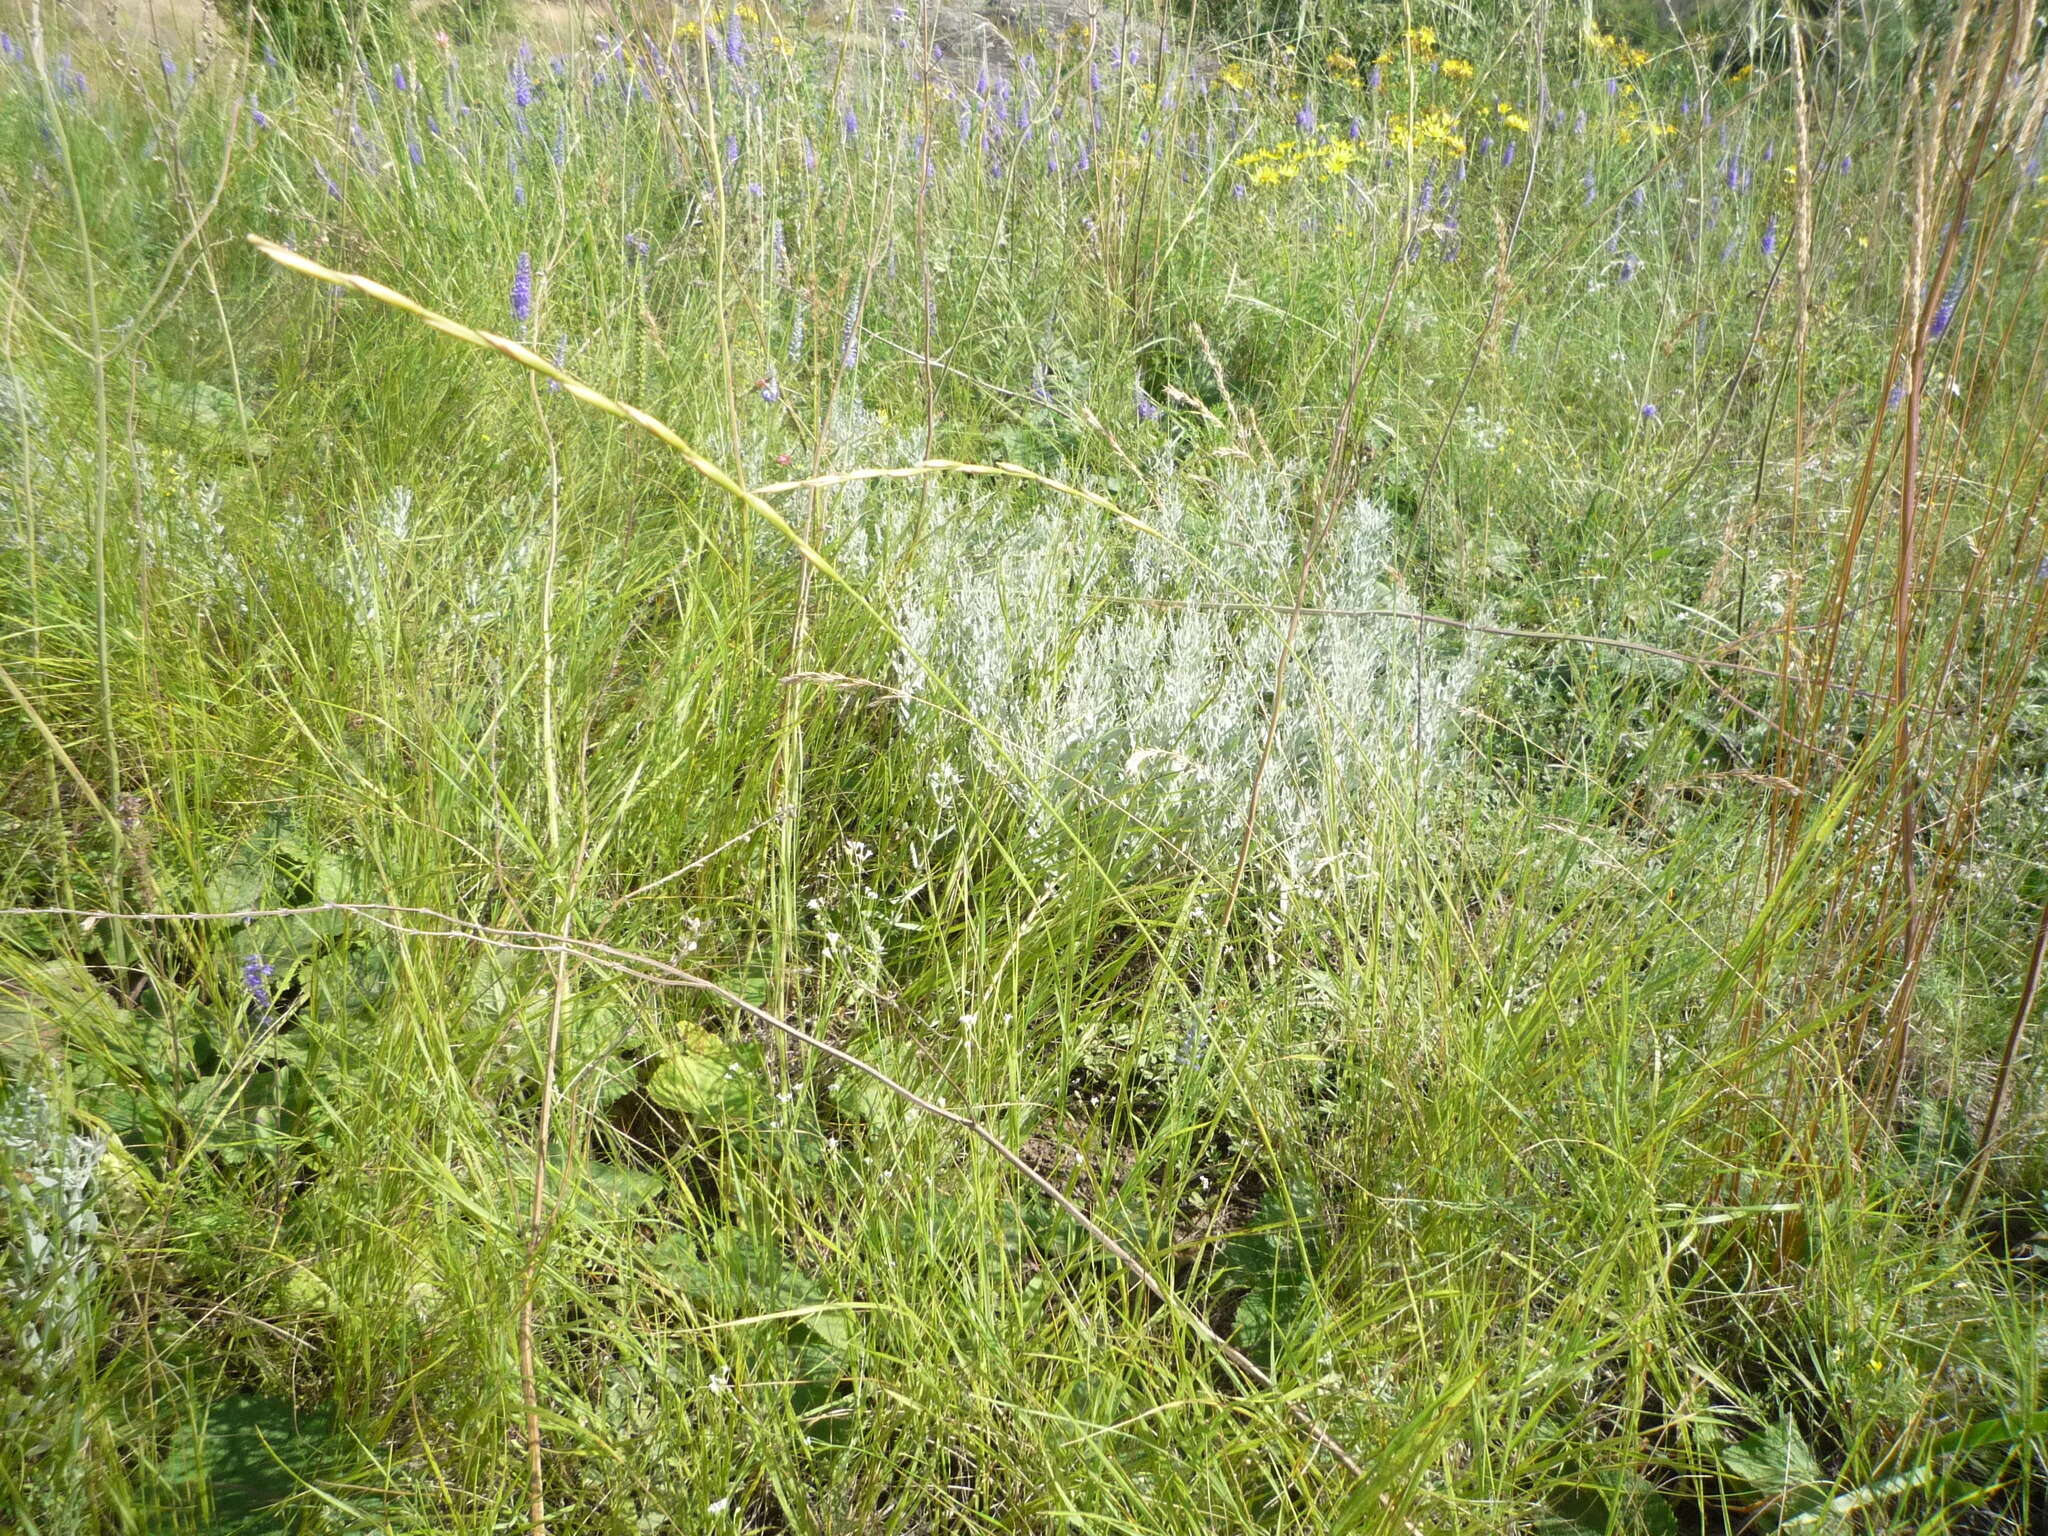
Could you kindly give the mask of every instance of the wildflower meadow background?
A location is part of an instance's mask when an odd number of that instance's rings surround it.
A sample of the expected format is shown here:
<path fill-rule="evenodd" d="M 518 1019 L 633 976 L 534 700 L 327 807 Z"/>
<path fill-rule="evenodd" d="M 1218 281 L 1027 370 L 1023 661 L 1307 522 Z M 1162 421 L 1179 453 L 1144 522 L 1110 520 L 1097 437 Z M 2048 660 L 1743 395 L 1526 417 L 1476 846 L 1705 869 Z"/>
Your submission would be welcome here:
<path fill-rule="evenodd" d="M 2048 943 L 2044 245 L 2042 25 L 2032 2 L 1697 7 L 1451 4 L 1128 15 L 1044 6 L 389 11 L 256 0 L 158 44 L 84 9 L 0 7 L 0 1523 L 21 1532 L 1050 1532 L 2038 1533 L 2048 1518 L 2048 1088 L 2031 1013 Z"/>

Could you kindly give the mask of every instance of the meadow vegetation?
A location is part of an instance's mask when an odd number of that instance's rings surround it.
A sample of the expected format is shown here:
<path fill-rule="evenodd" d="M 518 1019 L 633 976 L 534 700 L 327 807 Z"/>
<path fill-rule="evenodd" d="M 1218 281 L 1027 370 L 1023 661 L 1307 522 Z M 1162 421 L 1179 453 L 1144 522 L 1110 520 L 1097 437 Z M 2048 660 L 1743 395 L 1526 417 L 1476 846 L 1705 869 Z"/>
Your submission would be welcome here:
<path fill-rule="evenodd" d="M 866 8 L 831 27 L 760 7 L 587 22 L 561 47 L 402 26 L 145 57 L 45 8 L 0 39 L 0 1524 L 23 1532 L 1646 1532 L 2039 1532 L 2048 1518 L 2048 1082 L 2028 1020 L 2048 932 L 2044 291 L 2043 74 L 2031 0 L 1934 18 L 1874 4 L 1693 30 L 1564 7 L 1354 11 L 1261 36 L 1070 29 L 959 57 L 921 9 Z"/>

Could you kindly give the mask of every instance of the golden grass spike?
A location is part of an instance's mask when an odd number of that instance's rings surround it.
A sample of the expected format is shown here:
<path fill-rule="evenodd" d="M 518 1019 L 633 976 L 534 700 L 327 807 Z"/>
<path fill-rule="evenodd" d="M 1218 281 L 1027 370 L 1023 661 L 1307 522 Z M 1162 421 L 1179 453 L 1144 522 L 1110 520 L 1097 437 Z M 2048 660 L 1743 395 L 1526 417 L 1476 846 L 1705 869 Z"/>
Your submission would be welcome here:
<path fill-rule="evenodd" d="M 1179 542 L 1102 496 L 1006 460 L 990 465 L 931 458 L 901 468 L 863 468 L 750 488 L 702 454 L 669 425 L 637 407 L 608 397 L 512 339 L 462 324 L 372 279 L 328 267 L 252 232 L 246 240 L 269 259 L 302 275 L 342 287 L 412 315 L 439 332 L 470 345 L 497 352 L 556 383 L 572 397 L 642 429 L 684 457 L 696 471 L 765 519 L 820 573 L 856 597 L 879 620 L 881 615 L 802 534 L 762 497 L 803 489 L 820 489 L 864 480 L 914 478 L 939 472 L 1026 480 L 1100 508 L 1139 532 L 1162 542 L 1207 571 L 1207 565 Z"/>
<path fill-rule="evenodd" d="M 704 456 L 670 426 L 645 411 L 605 395 L 511 339 L 457 322 L 370 278 L 333 269 L 252 233 L 247 241 L 268 258 L 304 276 L 337 285 L 412 315 L 437 331 L 470 345 L 497 352 L 553 381 L 574 398 L 644 430 L 681 455 L 699 473 L 758 514 L 780 533 L 810 565 L 872 609 L 872 605 L 780 513 L 720 466 Z"/>

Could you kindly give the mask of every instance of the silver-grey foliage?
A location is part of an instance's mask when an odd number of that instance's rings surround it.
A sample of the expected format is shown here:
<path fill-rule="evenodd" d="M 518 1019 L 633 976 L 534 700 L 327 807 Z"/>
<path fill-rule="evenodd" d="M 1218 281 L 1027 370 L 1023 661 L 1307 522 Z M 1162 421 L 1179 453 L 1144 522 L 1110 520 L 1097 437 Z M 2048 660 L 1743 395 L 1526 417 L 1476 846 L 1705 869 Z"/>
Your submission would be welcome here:
<path fill-rule="evenodd" d="M 1210 483 L 1161 464 L 1141 533 L 1081 502 L 1032 493 L 1024 508 L 1001 492 L 948 490 L 923 498 L 890 485 L 862 497 L 840 549 L 850 571 L 881 586 L 904 642 L 896 662 L 907 727 L 931 743 L 931 789 L 943 801 L 973 768 L 1006 787 L 1048 837 L 1062 821 L 1111 807 L 1126 819 L 1125 852 L 1135 857 L 1167 846 L 1212 862 L 1234 847 L 1265 741 L 1287 620 L 1310 530 L 1291 474 L 1232 466 Z M 1358 612 L 1399 607 L 1387 577 L 1392 527 L 1384 504 L 1361 498 L 1341 510 L 1315 551 L 1306 597 L 1312 608 L 1292 638 L 1284 702 L 1262 778 L 1259 846 L 1295 881 L 1323 863 L 1369 854 L 1371 810 L 1419 803 L 1480 659 L 1476 644 L 1443 644 L 1407 621 Z M 977 725 L 962 728 L 948 692 Z"/>
<path fill-rule="evenodd" d="M 48 1377 L 69 1362 L 86 1334 L 88 1298 L 96 1272 L 95 1246 L 100 1224 L 91 1199 L 91 1183 L 106 1146 L 100 1138 L 68 1134 L 61 1114 L 38 1086 L 20 1082 L 0 1100 L 0 1199 L 5 1209 L 5 1241 L 0 1253 L 0 1317 L 12 1355 L 34 1375 Z"/>

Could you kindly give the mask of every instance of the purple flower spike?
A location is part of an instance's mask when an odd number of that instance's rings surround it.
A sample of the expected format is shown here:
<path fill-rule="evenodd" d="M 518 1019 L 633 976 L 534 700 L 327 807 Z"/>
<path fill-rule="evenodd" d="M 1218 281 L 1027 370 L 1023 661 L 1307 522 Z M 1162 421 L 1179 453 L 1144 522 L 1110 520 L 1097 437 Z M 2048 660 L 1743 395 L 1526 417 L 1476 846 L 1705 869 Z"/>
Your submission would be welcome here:
<path fill-rule="evenodd" d="M 1138 420 L 1142 422 L 1150 422 L 1158 419 L 1162 413 L 1160 406 L 1151 398 L 1144 388 L 1142 382 L 1135 384 L 1135 409 Z"/>
<path fill-rule="evenodd" d="M 513 317 L 519 324 L 524 325 L 531 319 L 533 278 L 531 261 L 529 252 L 523 251 L 518 254 L 515 270 L 515 274 L 510 293 L 510 306 Z"/>
<path fill-rule="evenodd" d="M 1660 414 L 1657 406 L 1653 403 L 1645 401 L 1640 405 L 1640 416 L 1643 421 L 1649 422 L 1657 420 Z"/>
<path fill-rule="evenodd" d="M 1760 243 L 1761 255 L 1768 260 L 1775 256 L 1777 246 L 1777 227 L 1778 221 L 1776 215 L 1772 215 L 1768 221 Z"/>
<path fill-rule="evenodd" d="M 242 983 L 251 1000 L 258 1020 L 269 1021 L 273 1011 L 273 1000 L 268 981 L 274 974 L 275 967 L 264 960 L 259 952 L 244 958 L 242 970 Z"/>
<path fill-rule="evenodd" d="M 1929 324 L 1928 335 L 1930 340 L 1938 340 L 1946 333 L 1952 322 L 1964 288 L 1964 275 L 1959 271 L 1950 288 L 1941 300 Z"/>

